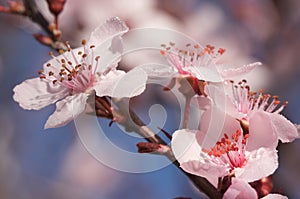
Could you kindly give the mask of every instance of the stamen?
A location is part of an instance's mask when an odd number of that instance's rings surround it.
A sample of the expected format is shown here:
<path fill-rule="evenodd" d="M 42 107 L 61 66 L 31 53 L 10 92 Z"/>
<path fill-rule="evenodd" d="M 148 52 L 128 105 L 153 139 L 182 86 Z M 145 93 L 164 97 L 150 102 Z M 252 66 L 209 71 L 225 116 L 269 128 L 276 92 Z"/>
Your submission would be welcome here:
<path fill-rule="evenodd" d="M 212 160 L 217 162 L 220 163 L 224 163 L 225 165 L 229 165 L 231 170 L 238 167 L 242 167 L 245 163 L 246 162 L 245 151 L 245 147 L 250 134 L 242 135 L 242 134 L 240 130 L 238 130 L 234 133 L 232 133 L 230 138 L 230 140 L 228 135 L 224 133 L 224 137 L 221 140 L 216 143 L 215 147 L 211 147 L 211 149 L 210 150 L 203 148 L 202 151 L 212 157 Z"/>

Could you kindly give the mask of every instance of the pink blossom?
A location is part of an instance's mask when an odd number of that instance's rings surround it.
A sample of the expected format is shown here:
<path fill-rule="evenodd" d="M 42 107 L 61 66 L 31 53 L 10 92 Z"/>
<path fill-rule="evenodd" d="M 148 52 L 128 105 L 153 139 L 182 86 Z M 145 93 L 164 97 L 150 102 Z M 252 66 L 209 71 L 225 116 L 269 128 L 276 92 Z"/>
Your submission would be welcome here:
<path fill-rule="evenodd" d="M 246 181 L 235 178 L 232 178 L 232 183 L 223 196 L 223 199 L 257 199 L 258 197 L 256 192 L 255 189 L 250 186 Z"/>
<path fill-rule="evenodd" d="M 95 54 L 100 51 L 104 53 L 110 49 L 113 55 L 118 53 L 122 50 L 121 45 L 120 36 L 127 32 L 128 28 L 122 21 L 117 18 L 111 18 L 102 25 L 93 31 L 88 42 L 82 40 L 83 47 L 72 49 L 67 43 L 68 51 L 56 57 L 55 56 L 44 65 L 44 70 L 39 71 L 40 77 L 27 80 L 14 88 L 14 100 L 18 102 L 21 107 L 28 110 L 38 110 L 56 102 L 56 110 L 48 119 L 44 128 L 51 128 L 63 126 L 85 111 L 86 101 L 89 95 L 95 91 L 97 96 L 126 97 L 130 97 L 138 95 L 144 90 L 147 77 L 143 71 L 133 70 L 126 74 L 125 72 L 116 69 L 119 58 L 112 64 L 106 65 L 107 61 L 111 62 L 114 57 L 101 57 Z M 128 79 L 135 79 L 136 83 L 128 82 Z M 119 90 L 124 92 L 115 92 L 117 85 Z M 103 46 L 108 43 L 107 49 L 103 49 Z"/>
<path fill-rule="evenodd" d="M 262 147 L 277 147 L 278 139 L 284 142 L 290 142 L 299 137 L 296 126 L 282 115 L 280 114 L 287 104 L 287 102 L 282 103 L 278 100 L 278 96 L 272 96 L 268 94 L 264 94 L 262 90 L 260 91 L 258 96 L 253 92 L 250 91 L 250 87 L 246 84 L 246 81 L 242 81 L 237 86 L 232 83 L 231 89 L 229 90 L 211 85 L 207 86 L 206 93 L 209 95 L 213 102 L 214 106 L 237 119 L 236 122 L 239 122 L 245 130 L 250 132 L 250 140 L 256 140 L 255 145 L 256 146 L 248 145 L 248 149 L 251 150 L 257 147 L 258 145 Z"/>
<path fill-rule="evenodd" d="M 252 143 L 248 138 L 250 134 L 243 135 L 238 127 L 233 131 L 235 125 L 231 123 L 233 118 L 228 115 L 225 119 L 226 124 L 223 126 L 222 133 L 206 133 L 209 131 L 207 126 L 205 126 L 199 131 L 193 131 L 185 129 L 176 131 L 173 135 L 171 144 L 173 152 L 181 167 L 187 172 L 200 176 L 205 177 L 216 185 L 217 178 L 227 176 L 234 176 L 247 182 L 252 182 L 272 174 L 278 168 L 278 158 L 276 149 L 259 147 L 251 151 L 247 150 L 247 144 Z M 204 117 L 203 123 L 206 122 Z"/>
<path fill-rule="evenodd" d="M 223 199 L 258 199 L 257 193 L 256 193 L 255 189 L 250 186 L 246 181 L 236 178 L 232 178 L 232 183 L 223 196 Z M 287 199 L 287 197 L 279 194 L 269 194 L 266 196 L 262 197 L 262 199 Z"/>
<path fill-rule="evenodd" d="M 217 51 L 214 46 L 208 45 L 204 48 L 201 47 L 197 44 L 193 46 L 191 44 L 187 44 L 185 49 L 178 49 L 174 43 L 170 42 L 170 46 L 162 45 L 165 49 L 161 51 L 161 54 L 165 56 L 167 60 L 179 75 L 188 75 L 200 80 L 211 82 L 221 82 L 225 80 L 236 76 L 240 76 L 248 73 L 252 71 L 257 66 L 262 64 L 258 62 L 237 68 L 233 68 L 219 64 L 218 65 L 218 61 L 220 57 L 226 50 L 220 47 Z"/>

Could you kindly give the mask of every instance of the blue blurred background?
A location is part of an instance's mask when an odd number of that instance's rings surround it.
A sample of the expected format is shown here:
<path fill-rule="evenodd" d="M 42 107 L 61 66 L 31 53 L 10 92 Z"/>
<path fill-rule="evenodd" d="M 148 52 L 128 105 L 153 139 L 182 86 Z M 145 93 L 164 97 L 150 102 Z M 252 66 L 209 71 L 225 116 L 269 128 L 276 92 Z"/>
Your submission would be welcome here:
<path fill-rule="evenodd" d="M 36 77 L 37 72 L 48 59 L 49 48 L 41 45 L 31 37 L 33 33 L 43 32 L 28 20 L 21 17 L 0 13 L 0 133 L 0 198 L 7 199 L 69 198 L 80 199 L 112 199 L 127 198 L 136 199 L 143 198 L 147 199 L 185 197 L 200 198 L 205 196 L 199 194 L 185 176 L 172 165 L 154 172 L 142 174 L 133 174 L 116 171 L 103 165 L 97 161 L 88 153 L 80 142 L 73 123 L 61 128 L 44 130 L 43 126 L 47 118 L 54 110 L 54 105 L 38 111 L 26 111 L 22 109 L 12 100 L 12 88 L 26 79 Z M 261 61 L 266 69 L 254 72 L 250 78 L 250 82 L 275 95 L 279 95 L 280 99 L 290 101 L 283 113 L 294 123 L 300 123 L 300 108 L 299 104 L 300 92 L 300 58 L 299 54 L 300 44 L 300 1 L 296 0 L 281 1 L 277 0 L 226 0 L 222 1 L 202 0 L 119 0 L 103 1 L 93 0 L 85 1 L 73 0 L 67 2 L 60 18 L 61 29 L 63 33 L 63 38 L 70 41 L 75 45 L 88 35 L 91 30 L 111 16 L 118 16 L 126 21 L 131 28 L 140 27 L 162 27 L 174 29 L 192 37 L 204 45 L 208 43 L 228 49 L 223 61 L 237 65 L 250 63 L 254 61 Z M 278 149 L 280 165 L 274 176 L 274 191 L 280 191 L 291 198 L 300 198 L 299 186 L 300 182 L 300 140 L 289 144 L 281 144 Z M 146 94 L 147 98 L 163 105 L 168 113 L 168 119 L 164 128 L 171 133 L 178 128 L 179 117 L 174 110 L 176 103 L 162 95 L 150 96 Z M 141 140 L 124 135 L 119 139 L 116 126 L 108 128 L 109 121 L 103 120 L 102 127 L 107 127 L 107 133 L 116 144 L 129 150 L 136 151 L 135 144 Z M 42 10 L 49 20 L 53 20 L 47 9 L 45 2 L 39 1 Z M 140 111 L 146 104 L 140 104 L 135 107 Z M 124 65 L 129 65 L 133 62 L 129 60 Z M 1 0 L 1 5 L 6 5 L 5 1 Z"/>

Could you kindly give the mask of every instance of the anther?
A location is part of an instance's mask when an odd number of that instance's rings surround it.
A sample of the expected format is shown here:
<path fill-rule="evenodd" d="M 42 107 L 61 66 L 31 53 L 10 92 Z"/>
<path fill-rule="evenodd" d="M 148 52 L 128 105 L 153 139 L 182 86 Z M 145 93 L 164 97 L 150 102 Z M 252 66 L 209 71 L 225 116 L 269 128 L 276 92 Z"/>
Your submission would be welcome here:
<path fill-rule="evenodd" d="M 95 59 L 95 61 L 98 61 L 100 58 L 100 56 L 96 56 Z"/>
<path fill-rule="evenodd" d="M 60 49 L 59 52 L 60 56 L 62 54 L 64 54 L 64 50 Z"/>

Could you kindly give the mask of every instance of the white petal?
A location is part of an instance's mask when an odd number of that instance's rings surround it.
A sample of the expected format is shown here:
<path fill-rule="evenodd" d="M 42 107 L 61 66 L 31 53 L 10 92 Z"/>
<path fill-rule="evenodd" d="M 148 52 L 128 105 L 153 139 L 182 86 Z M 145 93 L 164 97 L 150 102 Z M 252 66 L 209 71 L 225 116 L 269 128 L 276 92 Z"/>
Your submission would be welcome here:
<path fill-rule="evenodd" d="M 86 105 L 86 101 L 88 97 L 88 94 L 82 93 L 75 95 L 66 97 L 66 98 L 56 103 L 56 109 L 54 113 L 49 117 L 44 127 L 45 129 L 49 128 L 53 128 L 60 127 L 65 125 L 71 121 L 85 110 Z"/>
<path fill-rule="evenodd" d="M 292 142 L 294 139 L 299 137 L 298 132 L 296 126 L 287 119 L 282 115 L 275 113 L 270 113 L 267 115 L 269 115 L 271 122 L 272 125 L 280 140 L 285 143 L 286 142 Z"/>
<path fill-rule="evenodd" d="M 100 80 L 96 87 L 94 87 L 98 96 L 109 96 L 117 98 L 132 97 L 136 96 L 140 94 L 145 90 L 146 86 L 147 79 L 147 75 L 143 70 L 138 68 L 134 68 L 126 74 L 122 71 L 115 70 L 110 72 Z"/>
<path fill-rule="evenodd" d="M 260 62 L 256 62 L 248 65 L 246 65 L 236 68 L 232 68 L 220 70 L 220 75 L 225 79 L 229 79 L 234 77 L 239 76 L 245 75 L 249 73 L 253 70 L 258 66 L 262 64 Z"/>
<path fill-rule="evenodd" d="M 223 80 L 218 71 L 211 68 L 198 66 L 190 66 L 192 67 L 188 67 L 184 68 L 184 70 L 189 72 L 194 76 L 200 80 L 202 80 L 210 82 L 222 82 Z"/>
<path fill-rule="evenodd" d="M 243 180 L 241 180 L 237 178 L 232 178 L 232 183 L 223 196 L 223 199 L 256 199 L 258 198 L 257 193 L 248 183 Z"/>
<path fill-rule="evenodd" d="M 97 69 L 98 72 L 102 73 L 109 68 L 115 68 L 120 60 L 121 58 L 121 54 L 123 51 L 123 44 L 121 36 L 128 31 L 128 28 L 123 21 L 116 17 L 114 17 L 109 19 L 103 24 L 99 27 L 95 29 L 92 33 L 88 42 L 88 45 L 95 45 L 94 54 L 101 57 L 99 60 L 99 66 Z M 88 59 L 94 59 L 91 52 L 89 56 L 88 55 Z"/>
<path fill-rule="evenodd" d="M 226 171 L 226 167 L 222 165 L 218 165 L 210 161 L 210 157 L 206 154 L 202 152 L 200 145 L 196 142 L 196 131 L 186 130 L 188 129 L 182 129 L 184 130 L 179 130 L 174 133 L 172 137 L 171 146 L 176 159 L 178 160 L 182 169 L 189 173 L 200 176 L 205 177 L 214 182 L 218 177 L 225 175 Z"/>
<path fill-rule="evenodd" d="M 108 39 L 113 39 L 113 37 L 120 36 L 128 31 L 128 28 L 124 22 L 122 21 L 117 17 L 115 17 L 108 19 L 106 22 L 99 27 L 94 30 L 91 34 L 88 43 L 91 45 L 95 45 L 95 46 L 99 45 Z M 116 47 L 120 47 L 117 45 L 119 45 L 117 41 L 113 41 L 114 50 L 115 48 Z"/>
<path fill-rule="evenodd" d="M 237 168 L 234 170 L 236 178 L 242 179 L 248 182 L 252 182 L 268 176 L 274 173 L 275 171 L 278 167 L 278 157 L 277 152 L 275 149 L 263 148 L 258 148 L 260 149 L 250 152 L 251 153 L 247 155 L 247 161 L 243 167 L 241 168 Z"/>
<path fill-rule="evenodd" d="M 200 158 L 201 148 L 199 144 L 197 143 L 196 139 L 196 135 L 197 131 L 196 131 L 185 129 L 181 130 L 179 130 L 175 131 L 173 135 L 172 134 L 171 146 L 176 159 L 181 163 L 186 162 L 193 160 L 199 160 Z"/>
<path fill-rule="evenodd" d="M 96 91 L 96 95 L 101 97 L 104 96 L 112 96 L 114 91 L 114 88 L 117 82 L 126 74 L 124 71 L 118 70 L 111 70 L 108 74 L 101 76 L 94 87 L 95 91 Z"/>
<path fill-rule="evenodd" d="M 68 90 L 58 84 L 53 85 L 53 83 L 43 79 L 37 78 L 33 78 L 35 79 L 29 79 L 16 86 L 13 90 L 14 92 L 13 99 L 17 102 L 18 102 L 21 107 L 28 110 L 38 110 L 47 106 L 68 95 Z"/>

